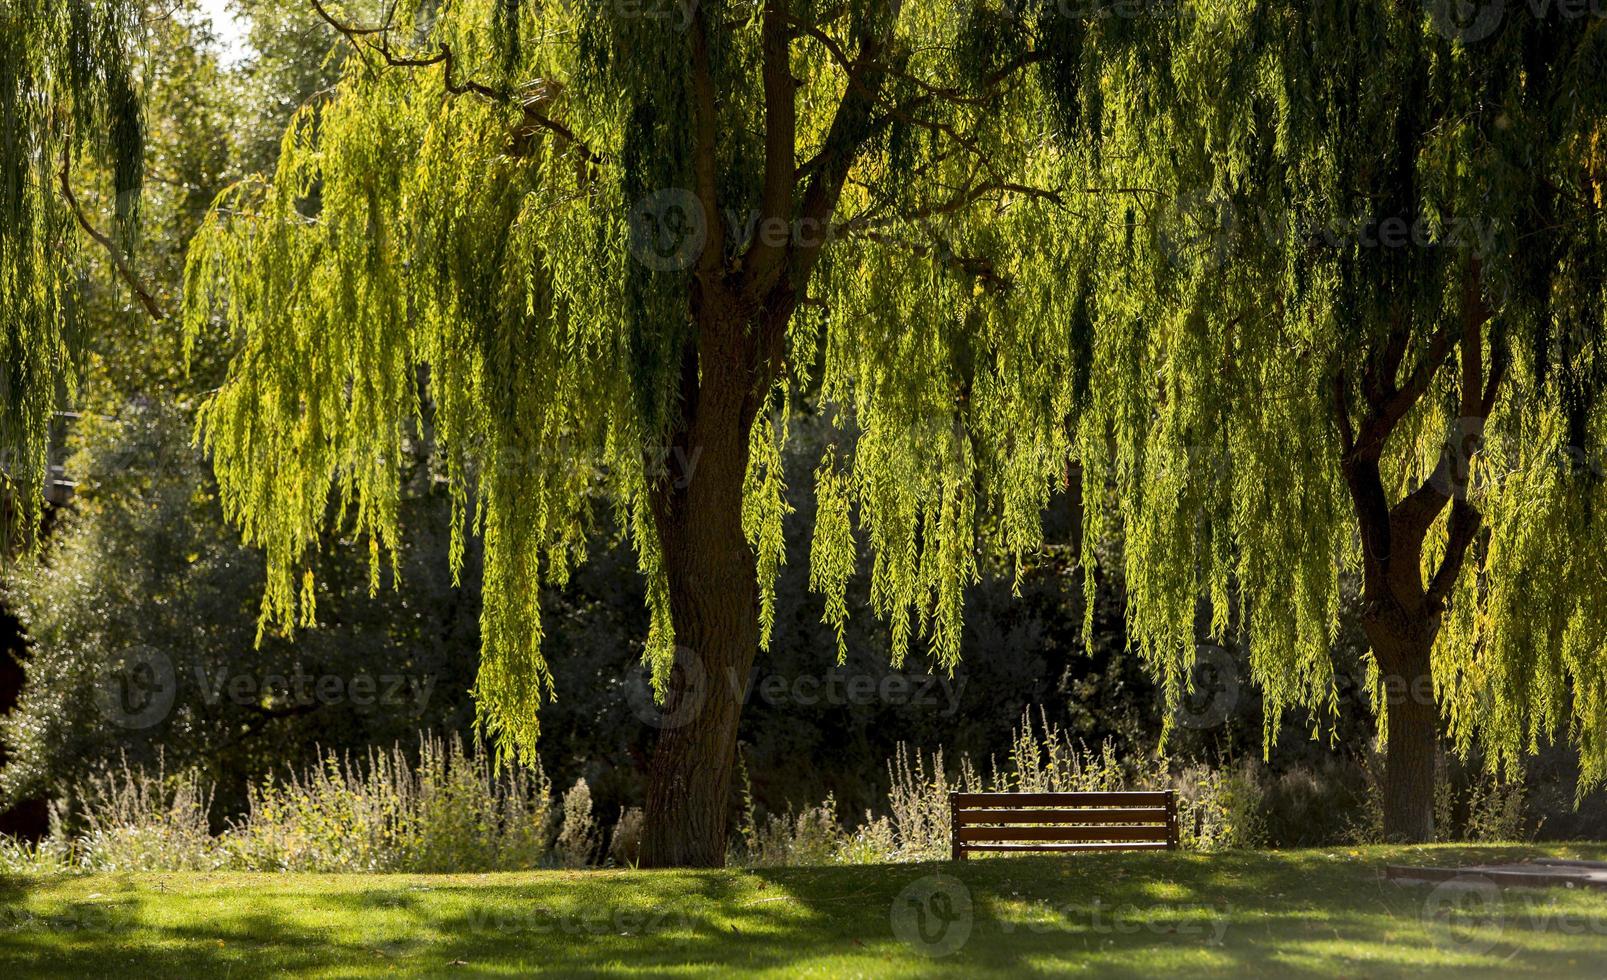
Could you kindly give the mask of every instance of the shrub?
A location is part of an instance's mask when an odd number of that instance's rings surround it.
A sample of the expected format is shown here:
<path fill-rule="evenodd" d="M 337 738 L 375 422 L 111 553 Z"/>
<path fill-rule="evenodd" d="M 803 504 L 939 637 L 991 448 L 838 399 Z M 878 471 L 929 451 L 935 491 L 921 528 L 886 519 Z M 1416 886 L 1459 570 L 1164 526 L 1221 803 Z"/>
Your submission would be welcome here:
<path fill-rule="evenodd" d="M 386 751 L 371 750 L 360 766 L 348 756 L 327 755 L 321 768 L 252 789 L 247 817 L 231 826 L 220 840 L 232 866 L 248 870 L 456 872 L 520 869 L 538 866 L 544 856 L 549 833 L 550 786 L 538 766 L 503 765 L 499 773 L 490 753 L 477 743 L 467 750 L 460 739 L 421 738 L 416 766 L 397 745 Z"/>
<path fill-rule="evenodd" d="M 59 874 L 73 871 L 73 856 L 65 834 L 56 829 L 56 815 L 52 813 L 52 832 L 39 842 L 31 842 L 6 835 L 0 835 L 0 874 Z"/>
<path fill-rule="evenodd" d="M 225 521 L 203 452 L 190 445 L 193 423 L 186 410 L 160 399 L 128 408 L 115 420 L 86 415 L 73 428 L 81 449 L 69 466 L 79 483 L 75 499 L 41 551 L 8 567 L 3 594 L 29 636 L 24 685 L 13 710 L 0 715 L 0 737 L 8 755 L 0 769 L 0 799 L 5 803 L 64 796 L 115 759 L 154 769 L 160 751 L 171 770 L 196 770 L 226 815 L 245 811 L 250 784 L 289 765 L 304 767 L 321 761 L 320 746 L 341 748 L 414 741 L 419 730 L 469 731 L 474 711 L 468 695 L 478 660 L 478 600 L 471 544 L 464 591 L 455 586 L 446 564 L 446 501 L 423 459 L 415 463 L 397 504 L 409 523 L 393 594 L 371 594 L 367 551 L 330 540 L 315 583 L 319 621 L 292 639 L 276 630 L 257 636 L 263 585 L 260 558 Z M 146 669 L 167 676 L 150 688 L 168 696 L 137 724 L 116 724 L 120 695 L 143 689 Z M 373 698 L 354 697 L 359 680 L 377 684 Z M 332 697 L 318 693 L 325 678 L 342 681 Z"/>
<path fill-rule="evenodd" d="M 874 818 L 867 812 L 864 823 L 840 844 L 834 858 L 834 863 L 849 865 L 887 863 L 898 859 L 895 825 L 886 817 Z"/>
<path fill-rule="evenodd" d="M 583 777 L 562 798 L 562 824 L 553 851 L 554 860 L 562 867 L 579 868 L 589 864 L 600 848 L 600 832 L 593 816 L 590 789 Z"/>
<path fill-rule="evenodd" d="M 633 867 L 638 864 L 643 830 L 643 812 L 640 808 L 632 807 L 622 811 L 610 838 L 609 851 L 610 858 L 616 865 Z"/>
<path fill-rule="evenodd" d="M 951 815 L 948 799 L 950 792 L 979 789 L 980 781 L 968 759 L 961 757 L 956 782 L 949 781 L 941 747 L 931 754 L 929 769 L 926 755 L 901 743 L 889 765 L 891 784 L 888 798 L 896 858 L 902 860 L 934 860 L 948 857 L 950 847 Z"/>
<path fill-rule="evenodd" d="M 1491 774 L 1483 779 L 1475 780 L 1469 787 L 1466 799 L 1466 818 L 1461 839 L 1471 842 L 1505 842 L 1532 839 L 1534 832 L 1528 815 L 1526 786 L 1522 779 L 1504 779 L 1498 774 Z"/>
<path fill-rule="evenodd" d="M 13 871 L 130 871 L 225 870 L 344 872 L 466 872 L 534 868 L 546 860 L 550 838 L 550 786 L 538 767 L 505 765 L 499 770 L 482 746 L 422 736 L 416 762 L 398 747 L 370 753 L 359 762 L 331 752 L 318 769 L 252 788 L 248 813 L 216 836 L 207 833 L 211 796 L 194 769 L 169 777 L 161 767 L 146 772 L 124 764 L 91 774 L 54 813 L 49 837 L 36 846 L 0 841 L 0 867 Z"/>
<path fill-rule="evenodd" d="M 1436 763 L 1434 811 L 1436 838 L 1443 842 L 1489 843 L 1527 840 L 1535 837 L 1536 825 L 1528 811 L 1528 792 L 1521 773 L 1513 778 L 1481 768 L 1475 760 L 1465 763 L 1443 753 Z M 1349 838 L 1360 843 L 1378 843 L 1383 841 L 1382 795 L 1382 756 L 1374 749 L 1364 757 L 1365 795 L 1360 817 L 1350 828 Z"/>
<path fill-rule="evenodd" d="M 928 756 L 902 745 L 889 765 L 891 787 L 888 798 L 897 860 L 936 860 L 950 854 L 950 814 L 948 797 L 951 792 L 1076 792 L 1178 789 L 1181 845 L 1194 850 L 1253 845 L 1257 842 L 1258 799 L 1253 786 L 1242 777 L 1200 766 L 1185 770 L 1176 781 L 1170 778 L 1164 758 L 1148 755 L 1124 761 L 1112 740 L 1105 741 L 1097 752 L 1082 744 L 1040 712 L 1036 726 L 1029 710 L 1012 734 L 1008 763 L 1002 768 L 994 761 L 985 780 L 968 758 L 961 757 L 953 779 L 948 775 L 941 748 Z"/>
<path fill-rule="evenodd" d="M 746 860 L 751 866 L 800 866 L 838 863 L 838 855 L 848 847 L 849 836 L 837 819 L 835 800 L 829 796 L 822 804 L 804 809 L 800 812 L 770 815 L 754 834 Z"/>
<path fill-rule="evenodd" d="M 70 850 L 78 868 L 89 871 L 138 871 L 155 868 L 166 870 L 205 870 L 215 865 L 208 821 L 212 795 L 193 770 L 169 776 L 160 757 L 154 772 L 132 768 L 124 757 L 119 766 L 91 774 L 78 789 L 77 814 L 85 830 Z M 66 806 L 57 805 L 52 822 L 58 830 L 70 821 Z"/>

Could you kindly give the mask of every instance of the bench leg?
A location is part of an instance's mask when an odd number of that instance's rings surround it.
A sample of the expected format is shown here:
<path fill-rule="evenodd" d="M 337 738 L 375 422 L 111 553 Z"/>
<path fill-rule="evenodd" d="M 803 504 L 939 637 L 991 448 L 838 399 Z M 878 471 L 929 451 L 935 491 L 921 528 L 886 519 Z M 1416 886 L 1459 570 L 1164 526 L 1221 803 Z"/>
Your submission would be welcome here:
<path fill-rule="evenodd" d="M 965 851 L 961 844 L 959 832 L 960 828 L 959 809 L 957 798 L 952 792 L 949 797 L 951 826 L 951 861 L 965 861 Z"/>

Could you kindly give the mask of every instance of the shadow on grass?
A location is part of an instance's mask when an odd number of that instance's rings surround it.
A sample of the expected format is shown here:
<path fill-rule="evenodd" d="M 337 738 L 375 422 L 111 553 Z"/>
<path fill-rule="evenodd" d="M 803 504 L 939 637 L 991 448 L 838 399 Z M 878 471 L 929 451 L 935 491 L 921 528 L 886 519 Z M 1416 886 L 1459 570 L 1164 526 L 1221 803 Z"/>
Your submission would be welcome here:
<path fill-rule="evenodd" d="M 1352 848 L 1276 853 L 1174 854 L 1148 853 L 1013 858 L 887 868 L 890 880 L 873 904 L 898 932 L 901 918 L 908 948 L 969 972 L 1009 974 L 1087 970 L 1098 976 L 1149 977 L 1159 973 L 1291 976 L 1455 974 L 1593 976 L 1607 974 L 1607 894 L 1493 889 L 1494 899 L 1477 890 L 1470 904 L 1459 891 L 1383 880 L 1384 863 L 1455 865 L 1517 860 L 1543 849 L 1505 847 L 1467 848 Z M 956 945 L 941 926 L 944 917 L 970 932 Z M 817 894 L 820 890 L 792 882 L 796 894 Z M 778 871 L 778 882 L 806 872 Z M 970 905 L 968 917 L 954 912 L 965 901 Z"/>
<path fill-rule="evenodd" d="M 552 973 L 569 976 L 757 971 L 875 975 L 1019 976 L 1085 970 L 1097 976 L 1474 974 L 1601 975 L 1607 968 L 1607 895 L 1506 895 L 1494 913 L 1447 923 L 1435 919 L 1432 889 L 1385 882 L 1378 873 L 1383 863 L 1467 864 L 1519 856 L 1517 848 L 1421 851 L 1344 850 L 1210 855 L 1106 854 L 929 864 L 652 873 L 621 871 L 460 876 L 146 875 L 0 880 L 0 973 L 12 976 L 204 976 L 237 973 L 419 974 Z"/>

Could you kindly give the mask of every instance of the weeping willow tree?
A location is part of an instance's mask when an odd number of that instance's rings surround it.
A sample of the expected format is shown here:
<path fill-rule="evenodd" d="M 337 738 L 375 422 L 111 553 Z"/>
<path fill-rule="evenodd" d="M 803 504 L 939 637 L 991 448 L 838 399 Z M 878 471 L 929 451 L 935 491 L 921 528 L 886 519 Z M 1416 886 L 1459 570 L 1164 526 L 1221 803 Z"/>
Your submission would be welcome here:
<path fill-rule="evenodd" d="M 1384 826 L 1391 839 L 1432 840 L 1434 759 L 1442 723 L 1456 747 L 1510 770 L 1539 745 L 1560 737 L 1579 748 L 1585 791 L 1607 772 L 1607 413 L 1602 412 L 1607 300 L 1607 26 L 1601 19 L 1515 8 L 1472 26 L 1450 18 L 1450 6 L 1374 0 L 1257 0 L 1183 4 L 1184 17 L 1151 19 L 1106 52 L 1103 169 L 1131 198 L 1106 227 L 1097 278 L 1089 405 L 1077 422 L 1076 451 L 1087 481 L 1086 539 L 1122 530 L 1131 637 L 1174 697 L 1186 684 L 1196 642 L 1196 598 L 1208 598 L 1213 635 L 1241 637 L 1268 706 L 1268 739 L 1289 709 L 1308 708 L 1315 732 L 1337 707 L 1330 648 L 1338 625 L 1342 575 L 1359 578 L 1373 698 L 1385 751 Z"/>
<path fill-rule="evenodd" d="M 1082 24 L 1019 5 L 782 0 L 613 5 L 449 0 L 370 13 L 313 3 L 353 51 L 339 84 L 295 117 L 276 172 L 229 189 L 191 248 L 185 311 L 190 337 L 221 315 L 238 347 L 228 380 L 204 408 L 201 424 L 228 514 L 268 556 L 264 623 L 310 622 L 315 543 L 331 521 L 371 544 L 376 584 L 397 544 L 398 461 L 419 420 L 429 418 L 454 503 L 455 556 L 469 532 L 484 536 L 483 660 L 475 689 L 481 725 L 514 753 L 531 751 L 552 680 L 542 657 L 538 589 L 564 583 L 605 506 L 638 554 L 652 616 L 644 653 L 663 704 L 663 732 L 648 774 L 644 863 L 723 864 L 740 691 L 770 631 L 786 504 L 780 463 L 790 408 L 803 397 L 834 415 L 841 437 L 819 462 L 811 578 L 840 626 L 856 546 L 874 549 L 873 605 L 891 624 L 895 660 L 911 649 L 945 667 L 957 658 L 962 596 L 983 554 L 1022 555 L 1040 544 L 1039 514 L 1066 457 L 1073 371 L 1060 297 L 1048 288 L 1078 245 L 1059 219 L 1069 155 L 1054 138 L 1077 114 Z"/>
<path fill-rule="evenodd" d="M 49 423 L 73 382 L 75 253 L 85 231 L 107 246 L 128 275 L 122 248 L 91 225 L 73 194 L 71 173 L 86 154 L 113 171 L 119 226 L 125 233 L 132 228 L 142 176 L 143 128 L 130 62 L 140 4 L 123 0 L 7 0 L 0 8 L 0 453 L 13 530 L 31 529 L 43 501 Z"/>

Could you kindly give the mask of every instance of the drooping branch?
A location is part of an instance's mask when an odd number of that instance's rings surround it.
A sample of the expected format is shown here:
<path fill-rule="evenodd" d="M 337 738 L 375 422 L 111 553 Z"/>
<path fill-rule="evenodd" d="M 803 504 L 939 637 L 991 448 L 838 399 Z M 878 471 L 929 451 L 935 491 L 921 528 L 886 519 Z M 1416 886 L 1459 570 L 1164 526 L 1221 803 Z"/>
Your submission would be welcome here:
<path fill-rule="evenodd" d="M 122 249 L 111 239 L 96 228 L 82 209 L 71 187 L 70 174 L 70 164 L 65 159 L 59 173 L 60 188 L 67 203 L 80 227 L 106 250 L 120 276 L 152 318 L 157 321 L 164 321 L 168 316 L 132 267 Z"/>
<path fill-rule="evenodd" d="M 1000 293 L 1007 292 L 1011 286 L 1011 280 L 998 272 L 993 260 L 984 256 L 961 255 L 954 252 L 946 242 L 939 241 L 936 245 L 919 242 L 910 242 L 876 230 L 861 231 L 862 236 L 879 244 L 900 249 L 919 258 L 934 258 L 940 264 L 961 275 L 969 277 L 978 285 L 991 292 Z"/>
<path fill-rule="evenodd" d="M 1450 437 L 1464 441 L 1442 455 L 1433 473 L 1394 507 L 1394 520 L 1401 530 L 1410 535 L 1421 535 L 1440 514 L 1458 481 L 1465 479 L 1466 474 L 1454 472 L 1453 467 L 1469 465 L 1482 439 L 1482 427 L 1494 403 L 1494 399 L 1506 369 L 1506 355 L 1499 351 L 1487 380 L 1483 365 L 1483 327 L 1492 314 L 1480 291 L 1479 272 L 1476 263 L 1464 288 L 1460 325 L 1459 422 Z M 1450 330 L 1444 330 L 1441 335 L 1449 336 Z"/>
<path fill-rule="evenodd" d="M 799 210 L 800 223 L 808 227 L 823 228 L 835 209 L 851 166 L 864 141 L 871 135 L 872 112 L 887 75 L 885 60 L 886 38 L 870 37 L 865 39 L 853 63 L 848 86 L 833 116 L 819 164 L 809 178 Z M 801 243 L 795 250 L 801 279 L 805 280 L 824 242 L 821 236 Z M 896 5 L 891 20 L 896 21 Z"/>
<path fill-rule="evenodd" d="M 850 235 L 907 221 L 919 221 L 953 214 L 994 194 L 1013 194 L 1049 202 L 1062 207 L 1067 203 L 1058 191 L 1006 181 L 987 181 L 959 192 L 947 200 L 925 206 L 903 214 L 878 216 L 870 211 L 861 212 L 834 226 L 833 233 L 839 235 Z"/>
<path fill-rule="evenodd" d="M 1450 501 L 1452 509 L 1448 524 L 1445 551 L 1424 592 L 1425 609 L 1432 615 L 1442 612 L 1464 564 L 1467 553 L 1483 524 L 1483 515 L 1467 496 L 1465 486 L 1458 490 L 1469 478 L 1468 468 L 1482 445 L 1482 428 L 1494 404 L 1510 358 L 1504 350 L 1494 346 L 1488 376 L 1483 363 L 1484 329 L 1493 312 L 1483 297 L 1480 269 L 1476 261 L 1465 280 L 1459 322 L 1459 419 L 1448 438 L 1448 444 L 1432 474 L 1391 509 L 1391 533 L 1410 545 L 1409 554 L 1414 562 L 1420 556 L 1422 538 Z"/>
<path fill-rule="evenodd" d="M 601 163 L 605 159 L 596 152 L 571 128 L 540 111 L 538 101 L 520 100 L 471 79 L 458 81 L 456 53 L 443 41 L 434 54 L 426 57 L 399 55 L 392 51 L 389 40 L 390 23 L 374 28 L 348 24 L 337 19 L 325 8 L 320 0 L 309 0 L 320 18 L 345 37 L 366 61 L 368 52 L 378 54 L 388 66 L 402 68 L 427 68 L 439 65 L 443 67 L 445 88 L 453 95 L 473 94 L 499 104 L 513 106 L 520 109 L 531 124 L 550 131 L 575 147 L 589 163 Z"/>
<path fill-rule="evenodd" d="M 1466 475 L 1453 470 L 1478 450 L 1479 431 L 1462 431 L 1466 426 L 1481 425 L 1489 413 L 1506 366 L 1506 355 L 1498 349 L 1487 380 L 1482 363 L 1483 328 L 1493 314 L 1483 297 L 1479 265 L 1475 262 L 1465 279 L 1460 314 L 1439 324 L 1404 382 L 1396 383 L 1411 341 L 1404 317 L 1398 317 L 1382 348 L 1368 359 L 1361 386 L 1365 410 L 1358 430 L 1351 421 L 1347 376 L 1341 371 L 1334 379 L 1333 400 L 1343 448 L 1342 466 L 1364 544 L 1364 589 L 1368 602 L 1415 606 L 1420 602 L 1429 615 L 1441 611 L 1482 524 L 1482 515 L 1455 487 Z M 1391 506 L 1383 487 L 1379 463 L 1385 443 L 1401 421 L 1425 396 L 1452 349 L 1460 349 L 1460 421 L 1453 433 L 1469 441 L 1442 455 L 1433 472 L 1418 487 Z M 1419 566 L 1426 532 L 1454 497 L 1446 550 L 1425 588 Z"/>
<path fill-rule="evenodd" d="M 850 85 L 857 84 L 855 78 L 857 70 L 855 62 L 837 41 L 816 25 L 796 17 L 788 15 L 785 20 L 795 36 L 811 38 L 821 45 L 832 59 L 847 77 Z"/>
<path fill-rule="evenodd" d="M 891 36 L 864 39 L 858 52 L 851 56 L 844 46 L 816 24 L 788 14 L 784 21 L 794 35 L 815 40 L 845 76 L 845 89 L 821 150 L 797 168 L 797 179 L 807 181 L 800 219 L 810 227 L 823 228 L 834 210 L 849 168 L 860 146 L 896 123 L 926 129 L 960 147 L 981 161 L 983 171 L 992 171 L 991 161 L 972 136 L 949 124 L 923 115 L 921 110 L 939 104 L 977 107 L 997 98 L 997 88 L 1027 69 L 1052 57 L 1049 51 L 1028 50 L 1007 61 L 968 87 L 933 84 L 910 73 L 898 60 L 887 56 L 893 47 Z M 992 192 L 1007 191 L 1064 203 L 1057 191 L 1024 185 L 993 175 L 975 199 Z M 918 93 L 906 99 L 882 102 L 888 80 L 897 78 L 905 82 Z M 852 219 L 833 231 L 855 232 L 878 223 L 867 214 Z M 797 249 L 796 257 L 805 271 L 812 266 L 819 248 L 818 244 Z M 932 206 L 926 213 L 901 216 L 919 218 L 945 212 L 946 203 Z M 897 24 L 901 4 L 894 2 L 886 23 Z"/>

